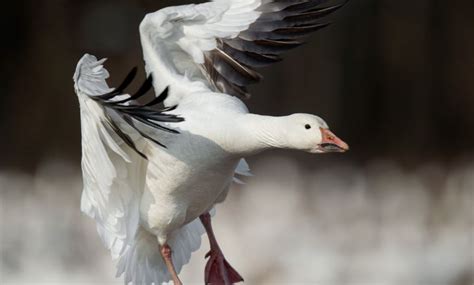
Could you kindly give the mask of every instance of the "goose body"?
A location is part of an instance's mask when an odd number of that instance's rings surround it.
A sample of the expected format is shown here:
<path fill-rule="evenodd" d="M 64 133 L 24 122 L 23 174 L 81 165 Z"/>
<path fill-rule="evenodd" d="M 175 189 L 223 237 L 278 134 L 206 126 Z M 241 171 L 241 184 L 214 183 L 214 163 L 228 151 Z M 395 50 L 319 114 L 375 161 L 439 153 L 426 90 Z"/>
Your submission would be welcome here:
<path fill-rule="evenodd" d="M 236 98 L 214 94 L 199 94 L 201 98 L 200 103 L 192 102 L 180 104 L 175 112 L 186 118 L 184 122 L 177 124 L 180 136 L 169 136 L 162 141 L 169 147 L 165 149 L 152 144 L 148 145 L 146 153 L 149 158 L 149 164 L 146 179 L 146 187 L 141 203 L 141 221 L 146 228 L 164 242 L 168 233 L 196 219 L 203 213 L 212 209 L 216 203 L 222 202 L 225 198 L 233 180 L 235 171 L 243 155 L 233 148 L 233 136 L 240 135 L 234 132 L 239 119 L 247 114 L 246 106 Z"/>
<path fill-rule="evenodd" d="M 211 247 L 205 273 L 205 284 L 233 284 L 244 280 L 225 259 L 212 230 L 210 214 L 215 205 L 224 201 L 233 182 L 242 183 L 236 175 L 251 175 L 245 158 L 271 148 L 302 150 L 309 153 L 344 152 L 349 147 L 333 134 L 321 118 L 308 114 L 296 114 L 278 117 L 251 114 L 242 100 L 250 96 L 246 86 L 262 80 L 256 69 L 280 60 L 280 54 L 301 44 L 298 38 L 326 26 L 317 21 L 344 5 L 320 7 L 326 0 L 300 0 L 294 1 L 272 0 L 216 0 L 205 4 L 170 7 L 147 15 L 139 27 L 148 79 L 136 93 L 128 95 L 124 90 L 134 78 L 137 70 L 133 70 L 119 87 L 111 89 L 106 82 L 109 74 L 102 64 L 106 61 L 87 54 L 78 63 L 74 79 L 81 110 L 83 189 L 81 210 L 96 221 L 98 233 L 113 257 L 119 259 L 117 276 L 125 274 L 125 283 L 155 285 L 170 281 L 181 285 L 178 275 L 183 265 L 189 262 L 192 253 L 200 247 L 202 233 L 207 233 Z M 158 96 L 144 104 L 143 97 L 152 87 Z"/>

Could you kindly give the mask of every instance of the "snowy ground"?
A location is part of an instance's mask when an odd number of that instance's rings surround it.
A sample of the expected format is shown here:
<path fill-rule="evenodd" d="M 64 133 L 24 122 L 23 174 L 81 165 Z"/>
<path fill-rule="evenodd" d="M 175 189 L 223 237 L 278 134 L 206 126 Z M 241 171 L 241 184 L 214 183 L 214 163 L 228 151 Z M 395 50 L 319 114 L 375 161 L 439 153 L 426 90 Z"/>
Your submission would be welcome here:
<path fill-rule="evenodd" d="M 415 168 L 408 171 L 388 162 L 374 162 L 364 166 L 342 164 L 319 170 L 309 171 L 290 160 L 282 158 L 267 158 L 251 166 L 256 176 L 247 180 L 247 186 L 234 188 L 227 201 L 218 208 L 215 224 L 216 233 L 228 258 L 249 284 L 380 285 L 384 284 L 421 285 L 474 285 L 474 241 L 474 163 L 460 163 L 453 167 L 431 164 Z M 34 177 L 17 173 L 0 172 L 0 284 L 123 284 L 121 279 L 115 279 L 114 265 L 98 239 L 93 222 L 79 213 L 81 182 L 78 169 L 66 163 L 48 163 Z M 204 238 L 203 248 L 195 254 L 182 274 L 185 284 L 202 284 L 205 253 L 208 247 Z"/>

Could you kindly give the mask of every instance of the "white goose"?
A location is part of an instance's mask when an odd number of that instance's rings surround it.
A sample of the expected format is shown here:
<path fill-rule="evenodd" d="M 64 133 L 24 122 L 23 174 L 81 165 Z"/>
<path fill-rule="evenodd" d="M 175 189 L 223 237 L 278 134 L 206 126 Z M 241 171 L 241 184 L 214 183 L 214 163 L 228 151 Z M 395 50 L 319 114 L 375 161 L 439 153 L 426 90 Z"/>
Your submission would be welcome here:
<path fill-rule="evenodd" d="M 128 95 L 123 91 L 133 79 L 137 69 L 132 71 L 121 86 L 112 90 L 107 85 L 108 72 L 94 56 L 85 55 L 78 64 L 74 79 L 81 110 L 84 187 L 81 204 L 81 210 L 96 220 L 100 237 L 115 258 L 119 258 L 118 276 L 125 274 L 125 284 L 160 284 L 171 280 L 176 284 L 181 284 L 178 275 L 183 265 L 189 262 L 191 253 L 199 248 L 202 234 L 207 231 L 211 248 L 205 274 L 205 284 L 231 284 L 244 280 L 225 260 L 212 231 L 210 213 L 216 204 L 224 201 L 236 174 L 249 175 L 249 167 L 243 158 L 271 148 L 282 148 L 300 150 L 312 153 L 348 151 L 348 145 L 330 132 L 326 123 L 319 117 L 307 114 L 297 114 L 281 117 L 263 116 L 249 113 L 244 103 L 239 98 L 249 97 L 246 86 L 259 81 L 261 77 L 254 69 L 280 60 L 278 55 L 299 45 L 298 38 L 327 25 L 316 22 L 322 17 L 340 8 L 343 4 L 327 7 L 320 7 L 327 0 L 216 0 L 209 3 L 166 8 L 146 16 L 140 26 L 140 30 L 148 79 L 135 95 Z M 142 104 L 137 102 L 152 86 L 160 96 L 148 103 Z M 152 107 L 160 103 L 165 103 L 161 109 Z"/>

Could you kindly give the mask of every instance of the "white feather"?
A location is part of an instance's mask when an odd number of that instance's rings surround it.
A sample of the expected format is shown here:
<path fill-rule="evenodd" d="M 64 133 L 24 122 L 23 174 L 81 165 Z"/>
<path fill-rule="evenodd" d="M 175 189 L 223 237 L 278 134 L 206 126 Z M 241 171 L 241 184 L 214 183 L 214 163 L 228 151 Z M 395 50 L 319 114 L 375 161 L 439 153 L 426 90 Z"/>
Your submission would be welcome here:
<path fill-rule="evenodd" d="M 104 122 L 105 118 L 104 109 L 88 96 L 100 95 L 111 91 L 105 80 L 110 75 L 102 65 L 105 60 L 98 61 L 95 57 L 86 54 L 79 63 L 74 77 L 76 90 L 78 95 L 81 111 L 82 146 L 83 192 L 81 203 L 81 209 L 88 215 L 96 220 L 99 234 L 102 240 L 110 251 L 113 257 L 118 258 L 135 234 L 138 224 L 138 210 L 140 193 L 143 189 L 147 162 L 122 142 Z"/>
<path fill-rule="evenodd" d="M 250 168 L 248 164 L 245 159 L 241 159 L 239 162 L 239 163 L 236 168 L 235 173 L 236 174 L 240 176 L 248 176 L 246 177 L 253 176 L 253 175 L 250 170 Z M 242 185 L 246 183 L 237 177 L 235 176 L 234 176 L 233 181 L 238 184 Z"/>

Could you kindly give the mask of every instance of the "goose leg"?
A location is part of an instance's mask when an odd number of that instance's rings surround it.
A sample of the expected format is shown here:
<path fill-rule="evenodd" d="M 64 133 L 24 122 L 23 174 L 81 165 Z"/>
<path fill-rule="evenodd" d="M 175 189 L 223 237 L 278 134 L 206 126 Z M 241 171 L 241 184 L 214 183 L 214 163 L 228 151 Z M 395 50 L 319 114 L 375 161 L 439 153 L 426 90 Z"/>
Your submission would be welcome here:
<path fill-rule="evenodd" d="M 172 251 L 168 244 L 164 245 L 160 247 L 160 252 L 162 256 L 163 260 L 164 260 L 170 274 L 171 274 L 172 280 L 174 285 L 182 285 L 182 282 L 181 282 L 175 269 L 172 260 Z"/>
<path fill-rule="evenodd" d="M 210 245 L 210 251 L 206 254 L 206 258 L 209 257 L 205 270 L 205 284 L 215 284 L 222 285 L 220 284 L 228 285 L 244 281 L 240 275 L 226 260 L 218 244 L 212 229 L 211 221 L 211 217 L 209 213 L 206 213 L 200 216 L 201 221 L 206 230 L 209 239 Z"/>

